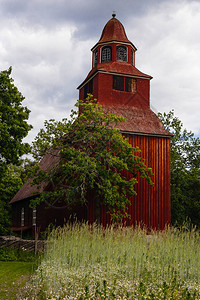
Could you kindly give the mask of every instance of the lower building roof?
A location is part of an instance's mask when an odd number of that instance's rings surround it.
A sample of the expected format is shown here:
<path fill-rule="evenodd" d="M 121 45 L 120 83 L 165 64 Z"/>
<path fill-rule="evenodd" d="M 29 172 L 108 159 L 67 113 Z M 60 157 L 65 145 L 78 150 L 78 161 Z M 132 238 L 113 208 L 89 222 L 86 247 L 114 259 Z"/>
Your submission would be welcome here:
<path fill-rule="evenodd" d="M 172 134 L 165 129 L 162 123 L 158 117 L 151 109 L 146 106 L 145 108 L 133 106 L 123 105 L 109 106 L 105 105 L 107 106 L 102 106 L 104 109 L 106 113 L 114 113 L 115 115 L 125 117 L 127 120 L 124 122 L 118 124 L 117 127 L 123 132 L 128 132 L 131 134 L 140 134 L 162 136 L 169 137 L 173 136 Z"/>

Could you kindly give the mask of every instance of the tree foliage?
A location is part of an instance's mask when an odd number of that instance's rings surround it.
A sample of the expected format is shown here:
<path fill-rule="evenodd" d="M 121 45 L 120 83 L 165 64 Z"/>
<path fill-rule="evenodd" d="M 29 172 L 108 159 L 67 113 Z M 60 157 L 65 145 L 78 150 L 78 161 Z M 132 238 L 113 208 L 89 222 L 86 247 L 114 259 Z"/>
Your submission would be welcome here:
<path fill-rule="evenodd" d="M 9 202 L 20 187 L 22 183 L 20 177 L 19 172 L 15 170 L 13 165 L 19 165 L 21 156 L 26 153 L 30 152 L 30 146 L 26 143 L 23 142 L 23 138 L 27 136 L 28 131 L 33 127 L 27 123 L 30 111 L 27 108 L 22 106 L 22 102 L 24 98 L 17 88 L 13 83 L 13 79 L 10 77 L 12 69 L 11 67 L 7 70 L 0 72 L 0 234 L 5 234 L 9 232 L 10 220 L 10 211 Z"/>
<path fill-rule="evenodd" d="M 13 83 L 13 79 L 10 77 L 12 69 L 11 66 L 9 69 L 4 71 L 0 72 L 0 132 L 0 166 L 11 163 L 16 164 L 19 162 L 19 158 L 24 154 L 29 152 L 30 148 L 28 144 L 22 142 L 23 138 L 27 136 L 28 131 L 33 127 L 27 123 L 30 111 L 27 107 L 22 107 L 22 102 L 24 98 L 17 88 Z"/>
<path fill-rule="evenodd" d="M 36 163 L 30 159 L 26 158 L 27 159 L 20 160 L 20 165 L 18 166 L 11 164 L 10 165 L 6 165 L 6 167 L 1 169 L 0 176 L 0 235 L 3 235 L 10 234 L 11 230 L 11 207 L 9 203 L 10 201 L 19 190 L 22 186 L 27 180 L 30 172 Z"/>
<path fill-rule="evenodd" d="M 9 205 L 9 202 L 16 193 L 21 187 L 22 185 L 22 181 L 20 177 L 20 173 L 18 167 L 12 166 L 14 165 L 10 165 L 2 172 L 1 170 L 0 177 L 0 235 L 5 235 L 10 233 L 11 217 L 11 209 Z"/>
<path fill-rule="evenodd" d="M 158 115 L 162 122 L 165 128 L 175 135 L 171 139 L 171 203 L 172 223 L 175 224 L 181 225 L 184 221 L 189 220 L 194 224 L 200 227 L 200 139 L 194 136 L 194 133 L 183 128 L 182 122 L 174 115 L 174 111 L 170 111 L 168 114 L 164 113 L 164 114 L 159 113 Z"/>
<path fill-rule="evenodd" d="M 115 116 L 114 114 L 106 114 L 101 106 L 100 107 L 90 95 L 86 102 L 78 101 L 76 105 L 78 111 L 72 109 L 71 120 L 64 119 L 60 122 L 53 120 L 45 123 L 45 129 L 41 129 L 33 144 L 34 154 L 35 158 L 39 159 L 46 155 L 50 155 L 53 159 L 57 158 L 57 162 L 50 168 L 43 170 L 38 166 L 32 174 L 33 179 L 33 183 L 38 185 L 42 184 L 47 187 L 35 203 L 39 203 L 45 201 L 54 206 L 60 202 L 66 204 L 69 208 L 75 204 L 87 204 L 87 191 L 95 191 L 95 201 L 99 204 L 101 200 L 106 206 L 112 217 L 116 221 L 126 217 L 127 204 L 130 204 L 130 197 L 135 194 L 134 186 L 137 181 L 138 175 L 145 178 L 148 182 L 152 184 L 151 177 L 152 173 L 151 169 L 147 168 L 141 158 L 137 155 L 140 150 L 131 146 L 116 127 L 119 122 L 124 122 L 124 118 Z M 128 172 L 130 176 L 125 176 Z"/>

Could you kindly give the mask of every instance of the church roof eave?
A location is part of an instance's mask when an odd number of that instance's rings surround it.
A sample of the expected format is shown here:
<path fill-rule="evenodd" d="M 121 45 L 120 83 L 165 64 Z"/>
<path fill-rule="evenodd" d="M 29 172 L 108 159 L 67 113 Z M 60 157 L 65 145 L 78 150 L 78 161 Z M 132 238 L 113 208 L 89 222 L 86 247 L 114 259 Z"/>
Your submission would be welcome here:
<path fill-rule="evenodd" d="M 135 67 L 129 64 L 122 62 L 111 62 L 113 63 L 107 62 L 109 63 L 101 63 L 99 64 L 90 71 L 85 79 L 77 88 L 78 89 L 80 89 L 87 81 L 93 77 L 98 73 L 103 73 L 119 75 L 124 76 L 128 76 L 138 78 L 149 79 L 150 81 L 153 77 L 144 73 L 143 73 L 140 71 Z"/>

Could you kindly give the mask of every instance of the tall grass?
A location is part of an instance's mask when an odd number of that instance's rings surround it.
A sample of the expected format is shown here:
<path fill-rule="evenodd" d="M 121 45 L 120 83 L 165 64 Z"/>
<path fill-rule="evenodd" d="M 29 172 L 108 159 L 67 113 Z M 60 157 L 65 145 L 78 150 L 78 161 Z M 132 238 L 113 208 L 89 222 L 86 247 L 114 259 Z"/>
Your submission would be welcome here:
<path fill-rule="evenodd" d="M 48 246 L 42 262 L 37 271 L 33 282 L 32 293 L 33 299 L 200 299 L 200 285 L 199 281 L 200 275 L 200 239 L 199 234 L 193 230 L 181 230 L 173 228 L 168 228 L 164 231 L 152 232 L 149 236 L 145 230 L 121 227 L 116 228 L 112 227 L 104 229 L 94 225 L 93 226 L 76 224 L 72 226 L 68 225 L 61 229 L 57 229 L 52 232 L 48 239 Z"/>

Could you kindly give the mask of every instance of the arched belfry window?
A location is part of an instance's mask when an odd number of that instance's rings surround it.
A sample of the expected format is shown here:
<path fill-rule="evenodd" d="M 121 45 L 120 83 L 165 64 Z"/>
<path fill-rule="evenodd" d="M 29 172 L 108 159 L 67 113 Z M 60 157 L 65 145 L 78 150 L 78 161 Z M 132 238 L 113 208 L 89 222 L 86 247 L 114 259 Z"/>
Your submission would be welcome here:
<path fill-rule="evenodd" d="M 97 66 L 98 60 L 98 51 L 97 49 L 94 53 L 94 67 Z"/>
<path fill-rule="evenodd" d="M 131 64 L 134 65 L 134 53 L 132 49 L 131 50 Z"/>
<path fill-rule="evenodd" d="M 117 61 L 123 61 L 127 62 L 127 47 L 120 45 L 118 46 L 117 47 Z"/>
<path fill-rule="evenodd" d="M 102 46 L 101 53 L 101 62 L 107 62 L 112 61 L 112 47 L 110 46 L 104 46 L 103 48 Z"/>

